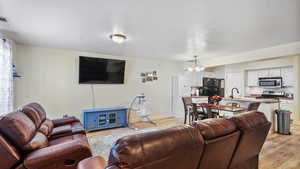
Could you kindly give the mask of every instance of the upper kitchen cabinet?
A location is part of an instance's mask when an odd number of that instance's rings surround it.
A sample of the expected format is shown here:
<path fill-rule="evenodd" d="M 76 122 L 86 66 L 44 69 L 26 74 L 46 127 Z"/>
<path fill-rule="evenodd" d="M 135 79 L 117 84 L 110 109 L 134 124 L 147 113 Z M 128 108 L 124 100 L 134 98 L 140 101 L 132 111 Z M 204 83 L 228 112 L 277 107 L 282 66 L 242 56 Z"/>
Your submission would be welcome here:
<path fill-rule="evenodd" d="M 256 70 L 249 70 L 247 76 L 248 74 L 247 81 L 248 86 L 258 86 L 258 71 Z"/>
<path fill-rule="evenodd" d="M 214 78 L 216 78 L 216 74 L 213 72 L 203 72 L 203 77 Z"/>
<path fill-rule="evenodd" d="M 264 69 L 260 70 L 257 70 L 257 74 L 258 78 L 266 77 L 270 77 L 269 74 L 269 69 Z"/>
<path fill-rule="evenodd" d="M 293 82 L 293 78 L 290 77 L 293 77 L 293 68 L 291 67 L 285 67 L 283 68 L 272 68 L 268 69 L 252 70 L 247 71 L 247 77 L 248 77 L 247 81 L 247 85 L 250 86 L 258 86 L 258 79 L 264 77 L 283 77 L 283 85 L 286 86 L 292 86 Z"/>
<path fill-rule="evenodd" d="M 283 79 L 283 86 L 287 87 L 294 86 L 295 82 L 294 74 L 294 70 L 293 67 L 289 66 L 291 67 L 274 68 L 257 70 L 251 70 L 247 71 L 247 85 L 250 86 L 258 86 L 258 79 L 262 77 L 282 77 Z"/>
<path fill-rule="evenodd" d="M 281 69 L 279 68 L 272 68 L 274 69 L 269 69 L 269 76 L 267 77 L 280 77 L 281 75 Z"/>
<path fill-rule="evenodd" d="M 287 87 L 288 86 L 294 86 L 295 82 L 294 69 L 293 67 L 284 67 L 282 68 L 281 69 L 281 74 L 283 81 L 283 86 Z"/>

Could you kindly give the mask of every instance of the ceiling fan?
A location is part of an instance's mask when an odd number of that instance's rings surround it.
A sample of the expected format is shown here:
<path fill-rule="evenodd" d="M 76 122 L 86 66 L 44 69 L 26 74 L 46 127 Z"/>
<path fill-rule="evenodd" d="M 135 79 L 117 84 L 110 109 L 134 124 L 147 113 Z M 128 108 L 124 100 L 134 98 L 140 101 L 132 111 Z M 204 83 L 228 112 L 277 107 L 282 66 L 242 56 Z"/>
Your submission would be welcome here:
<path fill-rule="evenodd" d="M 187 61 L 187 62 L 191 62 L 193 63 L 192 65 L 185 68 L 184 70 L 190 72 L 200 72 L 205 70 L 205 67 L 199 65 L 198 62 L 198 56 L 194 56 L 194 59 L 192 60 Z"/>

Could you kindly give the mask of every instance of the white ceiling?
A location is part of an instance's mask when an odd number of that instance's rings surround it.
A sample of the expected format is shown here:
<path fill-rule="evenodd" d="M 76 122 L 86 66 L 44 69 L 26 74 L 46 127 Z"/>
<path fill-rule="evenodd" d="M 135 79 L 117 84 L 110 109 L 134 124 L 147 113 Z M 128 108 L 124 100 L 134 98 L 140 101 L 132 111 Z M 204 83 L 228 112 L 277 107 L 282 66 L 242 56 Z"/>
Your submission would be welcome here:
<path fill-rule="evenodd" d="M 293 42 L 300 41 L 300 0 L 190 0 L 186 1 L 180 0 L 0 0 L 0 16 L 6 17 L 9 22 L 9 28 L 2 31 L 19 43 L 50 47 L 96 52 L 113 55 L 180 60 L 192 59 L 195 54 L 199 55 L 201 59 L 214 56 L 214 59 L 228 55 L 260 49 Z M 113 33 L 123 33 L 127 35 L 129 40 L 121 45 L 113 43 L 108 37 Z"/>

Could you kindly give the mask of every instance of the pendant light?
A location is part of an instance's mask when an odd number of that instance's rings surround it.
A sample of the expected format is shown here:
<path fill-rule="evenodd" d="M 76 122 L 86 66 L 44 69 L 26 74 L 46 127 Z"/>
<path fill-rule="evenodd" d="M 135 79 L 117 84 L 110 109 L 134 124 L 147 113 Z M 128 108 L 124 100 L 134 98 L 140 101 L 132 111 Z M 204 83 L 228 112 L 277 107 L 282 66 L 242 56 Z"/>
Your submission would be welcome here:
<path fill-rule="evenodd" d="M 198 56 L 194 56 L 194 58 L 193 65 L 189 66 L 190 67 L 185 68 L 185 71 L 192 72 L 199 72 L 204 71 L 205 67 L 201 67 L 198 63 L 198 58 L 197 60 Z"/>

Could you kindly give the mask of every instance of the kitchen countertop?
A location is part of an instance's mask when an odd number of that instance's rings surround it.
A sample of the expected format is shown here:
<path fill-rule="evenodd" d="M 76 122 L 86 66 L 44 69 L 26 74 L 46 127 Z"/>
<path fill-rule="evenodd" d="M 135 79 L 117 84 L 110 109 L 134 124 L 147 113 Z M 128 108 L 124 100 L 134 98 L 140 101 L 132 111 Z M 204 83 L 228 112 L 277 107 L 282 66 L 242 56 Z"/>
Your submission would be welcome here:
<path fill-rule="evenodd" d="M 258 102 L 268 104 L 273 104 L 278 103 L 280 102 L 276 99 L 260 99 L 252 98 L 248 98 L 244 97 L 246 98 L 232 98 L 234 99 L 229 98 L 225 98 L 222 100 L 227 101 L 243 102 Z"/>
<path fill-rule="evenodd" d="M 244 111 L 248 110 L 247 109 L 246 107 L 241 107 L 226 105 L 220 105 L 208 104 L 210 108 L 211 107 L 213 111 L 214 112 L 223 111 L 227 111 L 236 113 Z M 203 103 L 199 103 L 198 105 L 200 108 L 202 104 L 205 104 Z"/>
<path fill-rule="evenodd" d="M 260 96 L 262 95 L 252 95 L 248 96 L 245 96 L 245 98 L 255 98 Z M 293 101 L 295 99 L 285 97 L 281 97 L 280 100 L 289 100 Z M 275 100 L 277 99 L 272 99 Z"/>
<path fill-rule="evenodd" d="M 193 98 L 208 98 L 208 96 L 190 96 Z"/>
<path fill-rule="evenodd" d="M 226 105 L 220 105 L 219 108 L 215 108 L 212 110 L 217 111 L 219 110 L 217 109 L 224 111 L 228 111 L 236 113 L 238 112 L 242 112 L 247 110 L 247 108 L 243 107 L 230 106 Z"/>

